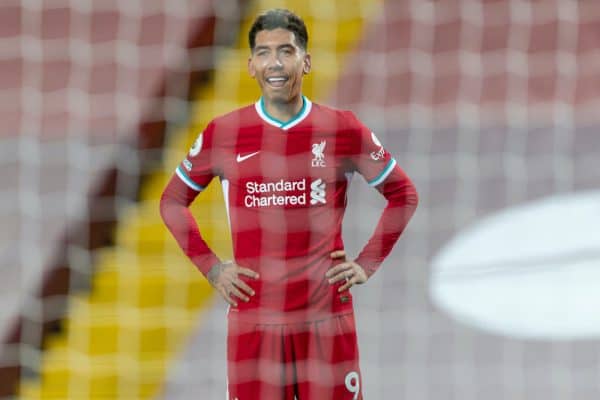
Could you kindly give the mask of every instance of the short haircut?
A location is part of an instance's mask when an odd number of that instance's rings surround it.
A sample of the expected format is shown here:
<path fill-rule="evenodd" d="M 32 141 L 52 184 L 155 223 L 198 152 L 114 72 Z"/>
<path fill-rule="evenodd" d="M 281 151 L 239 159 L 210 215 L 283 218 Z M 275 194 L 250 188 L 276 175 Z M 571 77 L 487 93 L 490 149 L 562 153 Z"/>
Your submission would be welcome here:
<path fill-rule="evenodd" d="M 287 30 L 293 33 L 298 46 L 304 50 L 307 50 L 308 40 L 308 33 L 304 21 L 298 16 L 292 12 L 286 9 L 271 9 L 261 14 L 257 17 L 249 31 L 249 45 L 251 50 L 254 51 L 256 35 L 259 31 L 266 30 L 273 30 L 279 28 Z"/>

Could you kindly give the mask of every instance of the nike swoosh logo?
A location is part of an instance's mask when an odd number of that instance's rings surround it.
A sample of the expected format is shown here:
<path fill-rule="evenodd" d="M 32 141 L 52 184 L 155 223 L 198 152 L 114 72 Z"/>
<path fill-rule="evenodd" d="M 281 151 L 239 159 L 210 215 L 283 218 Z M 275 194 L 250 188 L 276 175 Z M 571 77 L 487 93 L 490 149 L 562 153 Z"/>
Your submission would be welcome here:
<path fill-rule="evenodd" d="M 237 155 L 237 159 L 236 159 L 238 163 L 242 162 L 260 153 L 260 151 L 256 151 L 258 152 L 251 153 L 243 156 L 239 154 Z"/>

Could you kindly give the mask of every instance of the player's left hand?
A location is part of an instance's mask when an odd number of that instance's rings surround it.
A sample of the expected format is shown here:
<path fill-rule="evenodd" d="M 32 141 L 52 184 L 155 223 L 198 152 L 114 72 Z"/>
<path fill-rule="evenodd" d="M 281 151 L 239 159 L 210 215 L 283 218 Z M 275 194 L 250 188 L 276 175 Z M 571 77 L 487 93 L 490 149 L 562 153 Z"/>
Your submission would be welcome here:
<path fill-rule="evenodd" d="M 363 284 L 368 280 L 368 276 L 362 267 L 355 262 L 346 260 L 346 254 L 344 250 L 337 250 L 329 254 L 332 259 L 340 259 L 343 261 L 327 271 L 326 276 L 330 284 L 334 284 L 345 279 L 346 281 L 343 285 L 338 288 L 338 293 L 348 289 L 356 284 Z"/>

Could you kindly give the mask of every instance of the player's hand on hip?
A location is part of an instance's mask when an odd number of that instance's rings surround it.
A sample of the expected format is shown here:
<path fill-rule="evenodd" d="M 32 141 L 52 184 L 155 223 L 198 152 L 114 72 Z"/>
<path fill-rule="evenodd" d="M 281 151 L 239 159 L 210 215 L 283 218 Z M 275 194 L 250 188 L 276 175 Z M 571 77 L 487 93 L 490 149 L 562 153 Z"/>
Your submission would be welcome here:
<path fill-rule="evenodd" d="M 240 299 L 248 303 L 250 297 L 255 294 L 253 289 L 240 279 L 239 274 L 254 279 L 259 278 L 258 273 L 250 269 L 239 266 L 232 261 L 226 261 L 212 267 L 207 276 L 208 280 L 211 284 L 230 305 L 237 306 L 236 298 Z"/>
<path fill-rule="evenodd" d="M 344 280 L 346 281 L 343 285 L 338 288 L 338 293 L 348 289 L 354 285 L 364 283 L 369 279 L 365 271 L 360 265 L 353 261 L 346 260 L 346 255 L 344 250 L 338 250 L 330 253 L 330 257 L 335 260 L 341 260 L 342 262 L 329 269 L 326 274 L 327 279 L 331 285 Z"/>

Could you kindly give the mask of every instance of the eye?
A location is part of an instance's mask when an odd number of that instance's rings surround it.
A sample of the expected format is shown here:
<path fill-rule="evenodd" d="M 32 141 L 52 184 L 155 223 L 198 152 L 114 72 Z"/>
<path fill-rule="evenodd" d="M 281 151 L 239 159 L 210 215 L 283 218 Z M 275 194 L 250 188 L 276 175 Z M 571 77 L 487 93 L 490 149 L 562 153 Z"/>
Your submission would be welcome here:
<path fill-rule="evenodd" d="M 293 54 L 293 49 L 289 48 L 284 48 L 281 50 L 281 54 L 286 55 L 284 56 L 289 56 Z"/>

